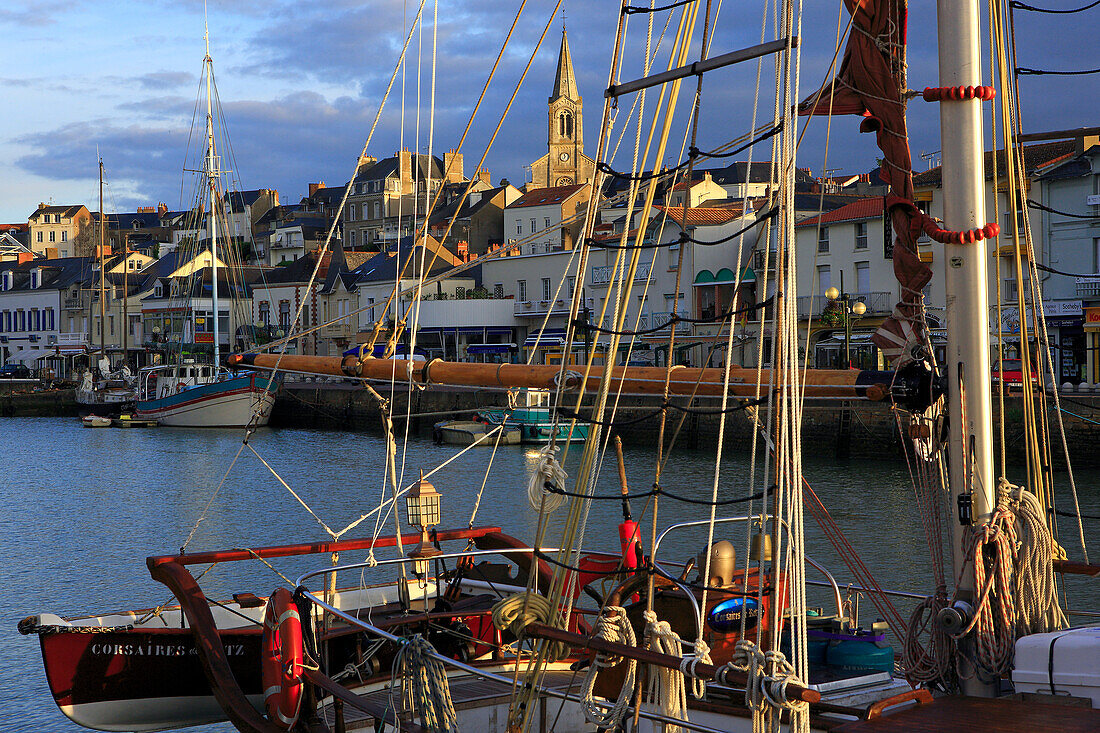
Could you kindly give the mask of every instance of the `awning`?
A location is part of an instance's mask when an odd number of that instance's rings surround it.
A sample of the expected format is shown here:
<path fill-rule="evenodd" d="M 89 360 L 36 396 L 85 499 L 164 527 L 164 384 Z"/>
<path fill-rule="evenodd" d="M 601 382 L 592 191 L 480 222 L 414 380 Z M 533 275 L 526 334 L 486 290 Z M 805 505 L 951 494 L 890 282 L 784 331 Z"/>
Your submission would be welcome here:
<path fill-rule="evenodd" d="M 7 362 L 20 362 L 28 365 L 47 355 L 52 353 L 53 349 L 29 349 L 19 351 L 8 358 Z"/>
<path fill-rule="evenodd" d="M 466 349 L 468 355 L 489 354 L 506 354 L 516 349 L 516 344 L 512 343 L 507 343 L 503 344 L 469 344 Z"/>
<path fill-rule="evenodd" d="M 565 345 L 566 341 L 565 337 L 566 333 L 564 329 L 546 329 L 538 333 L 529 335 L 523 344 L 523 348 L 544 348 L 561 347 Z"/>
<path fill-rule="evenodd" d="M 737 284 L 737 279 L 733 271 L 729 268 L 723 267 L 716 273 L 712 273 L 708 270 L 704 269 L 697 274 L 693 282 L 693 286 L 699 287 L 713 285 L 732 285 Z M 751 268 L 746 267 L 742 272 L 741 277 L 741 284 L 755 282 L 756 278 L 755 274 Z"/>

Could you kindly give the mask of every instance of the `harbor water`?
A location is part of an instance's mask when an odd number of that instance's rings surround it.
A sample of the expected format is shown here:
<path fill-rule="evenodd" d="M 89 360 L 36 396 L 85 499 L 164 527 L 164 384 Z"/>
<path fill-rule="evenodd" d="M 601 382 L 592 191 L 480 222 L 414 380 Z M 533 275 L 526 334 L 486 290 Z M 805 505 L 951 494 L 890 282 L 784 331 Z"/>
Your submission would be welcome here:
<path fill-rule="evenodd" d="M 0 694 L 8 711 L 0 725 L 2 731 L 79 731 L 53 704 L 45 679 L 36 637 L 20 637 L 15 626 L 26 615 L 49 612 L 65 616 L 155 606 L 170 600 L 168 590 L 150 578 L 143 561 L 148 555 L 175 554 L 186 541 L 188 551 L 327 540 L 321 521 L 337 532 L 377 507 L 383 492 L 384 442 L 378 434 L 294 429 L 262 429 L 245 448 L 239 431 L 166 429 L 88 430 L 73 418 L 12 418 L 0 420 L 0 441 L 8 447 L 0 493 L 0 583 L 6 591 L 0 624 L 7 662 L 0 667 Z M 840 463 L 815 457 L 812 442 L 806 442 L 805 476 L 885 588 L 927 594 L 932 586 L 929 556 L 905 464 L 863 460 Z M 429 479 L 443 495 L 443 529 L 467 526 L 481 493 L 475 524 L 496 526 L 527 541 L 533 539 L 537 517 L 526 496 L 527 473 L 536 453 L 527 446 L 500 447 L 486 473 L 492 449 L 470 449 Z M 664 470 L 663 488 L 690 497 L 709 500 L 715 469 L 713 453 L 677 449 Z M 245 591 L 265 596 L 285 581 L 259 562 L 217 566 L 201 580 L 209 596 L 218 598 Z M 403 486 L 455 455 L 459 449 L 414 436 L 405 445 L 399 435 L 398 467 L 404 466 Z M 595 501 L 586 524 L 590 549 L 614 550 L 621 510 L 619 501 Z M 720 468 L 720 498 L 748 495 L 748 451 L 726 450 Z M 832 569 L 843 587 L 850 574 L 811 519 L 807 518 L 807 554 Z M 632 492 L 646 492 L 653 484 L 654 452 L 628 447 L 625 462 Z M 704 527 L 672 534 L 660 552 L 665 560 L 683 560 L 695 555 L 707 539 Z M 708 507 L 662 500 L 658 525 L 706 519 Z M 1082 512 L 1100 515 L 1100 471 L 1077 472 Z M 1097 584 L 1074 581 L 1068 586 L 1070 604 L 1077 608 L 1100 608 Z M 374 514 L 343 536 L 349 538 L 393 533 L 395 519 Z M 612 452 L 599 475 L 599 494 L 617 494 L 618 480 Z M 1061 539 L 1073 559 L 1082 556 L 1073 521 L 1062 518 Z M 1085 520 L 1085 533 L 1093 563 L 1100 559 L 1100 523 Z M 290 580 L 317 566 L 276 559 L 273 566 Z M 718 538 L 729 538 L 743 552 L 744 530 L 718 529 Z M 582 450 L 573 445 L 564 465 L 572 476 Z M 810 601 L 832 611 L 829 594 L 815 589 Z M 1073 507 L 1064 481 L 1059 481 L 1058 506 Z M 876 616 L 869 599 L 859 602 L 865 624 Z M 720 508 L 719 516 L 744 513 L 740 505 Z M 643 499 L 634 503 L 635 519 L 647 509 Z M 363 560 L 364 553 L 341 557 L 341 563 Z M 905 615 L 913 602 L 900 598 L 899 605 Z M 225 731 L 225 724 L 192 730 Z M 269 471 L 251 448 L 271 465 Z M 389 579 L 380 574 L 367 582 Z"/>

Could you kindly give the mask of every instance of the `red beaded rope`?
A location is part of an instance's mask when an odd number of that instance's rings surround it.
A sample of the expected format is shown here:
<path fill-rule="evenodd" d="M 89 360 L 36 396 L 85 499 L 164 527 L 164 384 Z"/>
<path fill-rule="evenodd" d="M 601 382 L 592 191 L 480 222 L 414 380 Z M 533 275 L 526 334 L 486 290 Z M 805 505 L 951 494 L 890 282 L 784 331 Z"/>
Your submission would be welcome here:
<path fill-rule="evenodd" d="M 931 217 L 926 216 L 922 223 L 922 229 L 928 236 L 939 243 L 949 244 L 970 244 L 997 236 L 1001 230 L 997 223 L 988 223 L 983 227 L 966 231 L 950 231 L 939 227 Z"/>

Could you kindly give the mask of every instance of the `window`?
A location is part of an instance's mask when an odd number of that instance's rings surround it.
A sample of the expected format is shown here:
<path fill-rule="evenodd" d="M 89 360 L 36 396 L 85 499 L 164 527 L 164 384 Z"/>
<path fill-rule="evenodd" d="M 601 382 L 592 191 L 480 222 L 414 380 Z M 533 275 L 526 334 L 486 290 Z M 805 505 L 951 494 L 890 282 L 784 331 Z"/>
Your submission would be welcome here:
<path fill-rule="evenodd" d="M 26 314 L 24 310 L 20 309 L 16 311 L 17 317 L 17 324 L 16 331 L 26 331 Z"/>
<path fill-rule="evenodd" d="M 527 302 L 527 295 L 526 280 L 517 280 L 517 299 L 522 302 Z"/>
<path fill-rule="evenodd" d="M 668 247 L 668 270 L 673 271 L 677 270 L 679 263 L 679 256 L 680 244 L 673 244 Z"/>
<path fill-rule="evenodd" d="M 537 226 L 535 217 L 530 220 L 531 228 L 530 230 L 533 235 L 537 230 Z"/>
<path fill-rule="evenodd" d="M 522 233 L 522 222 L 518 220 L 517 219 L 516 228 L 516 233 L 519 235 L 523 234 Z"/>
<path fill-rule="evenodd" d="M 542 300 L 547 301 L 551 300 L 552 294 L 552 287 L 550 278 L 542 278 L 541 282 L 542 284 Z"/>
<path fill-rule="evenodd" d="M 229 332 L 229 311 L 219 309 L 218 326 L 221 339 L 226 339 Z"/>
<path fill-rule="evenodd" d="M 28 330 L 33 331 L 39 331 L 41 326 L 40 317 L 40 313 L 39 309 L 35 308 L 30 310 L 29 322 L 28 326 L 29 326 Z"/>
<path fill-rule="evenodd" d="M 115 317 L 112 315 L 108 317 L 109 329 L 109 333 L 113 336 L 115 332 Z"/>
<path fill-rule="evenodd" d="M 568 282 L 568 294 L 569 298 L 573 297 L 575 292 L 575 288 L 576 276 L 570 276 L 567 278 Z"/>
<path fill-rule="evenodd" d="M 504 299 L 504 287 L 503 283 L 495 283 L 493 287 L 493 297 L 499 299 Z"/>
<path fill-rule="evenodd" d="M 352 229 L 349 233 L 349 246 L 353 248 L 356 246 L 356 238 L 357 232 Z"/>
<path fill-rule="evenodd" d="M 279 304 L 279 324 L 281 329 L 288 330 L 290 325 L 290 304 L 289 300 L 282 300 Z M 341 316 L 346 310 L 346 300 L 340 302 L 345 307 L 342 309 Z"/>
<path fill-rule="evenodd" d="M 831 286 L 831 269 L 829 265 L 819 265 L 817 269 L 818 283 L 818 291 L 822 296 Z"/>
<path fill-rule="evenodd" d="M 68 239 L 67 234 L 68 234 L 67 230 L 65 230 L 61 232 L 61 241 L 65 243 Z"/>
<path fill-rule="evenodd" d="M 139 337 L 140 323 L 140 316 L 129 315 L 128 331 L 128 335 L 135 338 Z M 52 312 L 51 314 L 51 322 L 52 320 Z"/>
<path fill-rule="evenodd" d="M 863 294 L 871 292 L 870 279 L 870 266 L 869 262 L 855 262 L 856 276 L 856 292 Z"/>
<path fill-rule="evenodd" d="M 549 229 L 551 226 L 551 218 L 549 217 L 545 217 L 544 220 L 544 228 Z"/>
<path fill-rule="evenodd" d="M 56 232 L 54 231 L 50 231 L 49 234 L 49 242 L 55 242 L 56 236 Z"/>
<path fill-rule="evenodd" d="M 3 311 L 5 312 L 0 313 L 0 333 L 6 332 L 7 329 L 5 325 L 5 319 L 11 315 L 7 311 Z"/>
<path fill-rule="evenodd" d="M 42 243 L 43 241 L 43 232 L 41 231 L 37 231 L 36 234 L 36 242 L 38 243 Z"/>
<path fill-rule="evenodd" d="M 867 222 L 857 222 L 855 225 L 855 249 L 866 249 L 868 245 L 867 226 Z"/>
<path fill-rule="evenodd" d="M 259 322 L 266 326 L 270 325 L 270 303 L 267 301 L 262 301 L 259 303 L 258 318 Z"/>
<path fill-rule="evenodd" d="M 828 227 L 820 227 L 818 231 L 818 253 L 825 253 L 829 252 L 829 231 Z"/>

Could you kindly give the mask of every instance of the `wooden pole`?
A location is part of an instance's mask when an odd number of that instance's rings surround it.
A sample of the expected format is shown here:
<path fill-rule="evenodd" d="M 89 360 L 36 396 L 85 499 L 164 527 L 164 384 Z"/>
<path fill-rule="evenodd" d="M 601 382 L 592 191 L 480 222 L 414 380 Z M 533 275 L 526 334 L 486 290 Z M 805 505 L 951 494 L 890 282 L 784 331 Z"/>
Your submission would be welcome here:
<path fill-rule="evenodd" d="M 595 366 L 590 369 L 586 385 L 580 373 L 555 366 L 515 364 L 486 364 L 436 360 L 412 362 L 412 381 L 422 384 L 517 388 L 556 389 L 559 378 L 565 379 L 566 392 L 591 391 L 598 389 L 605 367 Z M 330 375 L 354 378 L 404 381 L 410 365 L 405 359 L 377 359 L 369 357 L 325 357 L 286 354 L 278 367 L 287 372 Z M 846 370 L 809 370 L 803 378 L 808 396 L 882 401 L 889 398 L 892 372 Z M 679 395 L 712 396 L 721 395 L 723 387 L 723 369 L 701 367 L 672 366 L 669 378 L 670 394 Z M 612 390 L 630 394 L 662 394 L 667 370 L 659 367 L 616 367 L 611 368 Z M 755 398 L 757 389 L 757 373 L 755 369 L 731 368 L 729 394 L 742 398 Z M 228 361 L 231 368 L 249 368 L 274 369 L 281 357 L 271 354 L 233 354 Z M 761 373 L 761 382 L 768 382 L 770 374 L 766 371 Z"/>

